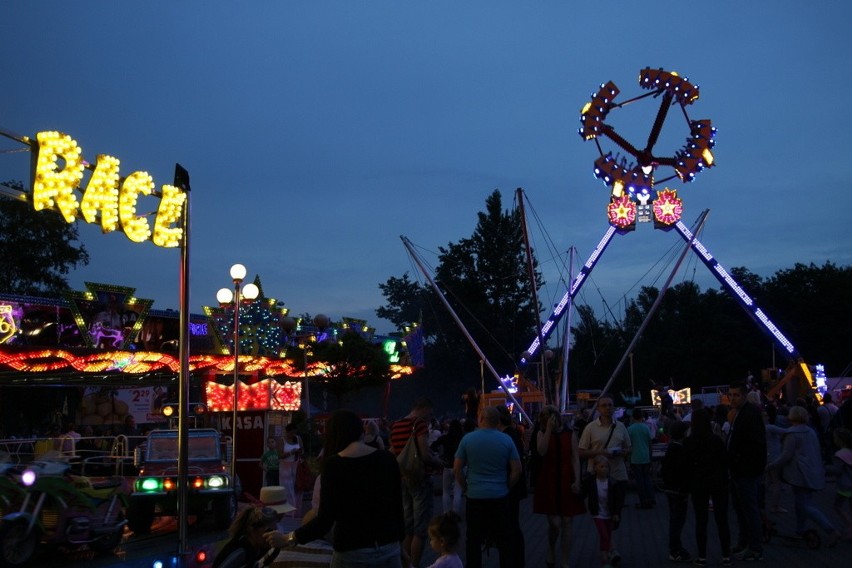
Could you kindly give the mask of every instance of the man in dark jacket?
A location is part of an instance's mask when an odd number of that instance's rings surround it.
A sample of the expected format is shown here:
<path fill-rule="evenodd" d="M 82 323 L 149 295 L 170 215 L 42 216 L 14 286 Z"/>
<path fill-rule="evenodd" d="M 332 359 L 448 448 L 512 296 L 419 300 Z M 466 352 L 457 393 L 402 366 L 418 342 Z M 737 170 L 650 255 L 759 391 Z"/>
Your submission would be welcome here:
<path fill-rule="evenodd" d="M 690 461 L 683 444 L 688 427 L 684 422 L 674 421 L 669 428 L 669 434 L 671 438 L 662 461 L 660 473 L 669 508 L 669 560 L 676 562 L 688 562 L 692 560 L 692 555 L 682 546 L 682 532 L 686 521 L 688 506 L 690 475 Z"/>
<path fill-rule="evenodd" d="M 739 533 L 737 544 L 733 551 L 734 557 L 740 560 L 762 560 L 762 530 L 761 511 L 759 502 L 760 486 L 767 461 L 767 453 L 765 427 L 760 409 L 755 405 L 747 401 L 747 387 L 741 383 L 730 385 L 729 392 L 730 401 L 734 416 L 727 442 L 732 488 L 732 499 L 738 523 Z"/>

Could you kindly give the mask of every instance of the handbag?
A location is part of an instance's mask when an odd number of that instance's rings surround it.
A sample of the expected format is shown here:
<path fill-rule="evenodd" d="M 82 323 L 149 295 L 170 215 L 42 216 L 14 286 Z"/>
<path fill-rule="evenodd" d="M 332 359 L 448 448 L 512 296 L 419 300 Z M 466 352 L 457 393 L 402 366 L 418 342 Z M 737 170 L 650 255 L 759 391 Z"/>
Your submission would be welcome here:
<path fill-rule="evenodd" d="M 581 475 L 581 489 L 587 485 L 596 476 L 593 472 L 586 469 Z M 613 436 L 616 426 L 615 422 L 613 422 L 610 429 L 609 434 L 603 446 L 604 451 L 608 448 L 610 442 Z M 591 464 L 588 466 L 591 467 Z"/>
<path fill-rule="evenodd" d="M 397 461 L 399 466 L 401 477 L 409 483 L 416 484 L 422 481 L 425 476 L 425 468 L 419 453 L 416 436 L 416 419 L 412 426 L 410 435 L 403 449 L 397 457 Z"/>
<path fill-rule="evenodd" d="M 313 491 L 314 485 L 316 480 L 316 476 L 306 461 L 300 459 L 297 463 L 294 483 L 296 491 L 302 492 Z"/>

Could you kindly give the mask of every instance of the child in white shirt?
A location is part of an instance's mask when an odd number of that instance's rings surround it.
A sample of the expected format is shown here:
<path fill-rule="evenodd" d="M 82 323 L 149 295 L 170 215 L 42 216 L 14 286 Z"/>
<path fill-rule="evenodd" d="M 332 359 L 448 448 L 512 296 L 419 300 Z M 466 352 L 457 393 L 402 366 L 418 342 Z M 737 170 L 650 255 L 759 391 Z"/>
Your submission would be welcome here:
<path fill-rule="evenodd" d="M 460 536 L 460 526 L 461 518 L 453 510 L 435 517 L 431 521 L 428 528 L 430 546 L 441 556 L 427 568 L 464 568 L 463 563 L 457 553 Z"/>

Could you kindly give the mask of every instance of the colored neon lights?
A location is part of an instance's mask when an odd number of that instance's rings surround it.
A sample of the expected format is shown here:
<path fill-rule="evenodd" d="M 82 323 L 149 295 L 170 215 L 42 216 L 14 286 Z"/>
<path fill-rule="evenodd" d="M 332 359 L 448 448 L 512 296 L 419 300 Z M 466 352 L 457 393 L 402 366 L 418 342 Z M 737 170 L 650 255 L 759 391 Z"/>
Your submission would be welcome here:
<path fill-rule="evenodd" d="M 635 205 L 626 194 L 621 197 L 614 199 L 608 206 L 608 216 L 611 224 L 621 229 L 624 229 L 635 223 L 637 209 Z"/>
<path fill-rule="evenodd" d="M 546 342 L 564 312 L 581 288 L 588 274 L 590 274 L 617 231 L 614 226 L 609 226 L 598 244 L 589 257 L 579 273 L 548 319 L 542 327 L 541 339 Z M 542 344 L 537 336 L 530 345 L 521 359 L 522 365 L 530 360 Z"/>
<path fill-rule="evenodd" d="M 301 405 L 301 398 L 302 386 L 300 381 L 288 381 L 281 384 L 271 378 L 251 384 L 246 384 L 241 381 L 238 393 L 239 397 L 238 406 L 238 411 L 255 410 L 298 410 Z M 233 412 L 233 385 L 223 385 L 209 380 L 205 385 L 206 397 L 209 409 L 214 412 Z"/>
<path fill-rule="evenodd" d="M 13 352 L 0 351 L 0 369 L 28 372 L 63 371 L 74 370 L 82 372 L 102 373 L 140 374 L 161 371 L 179 372 L 179 362 L 176 357 L 163 353 L 143 351 L 137 351 L 130 354 L 125 351 L 107 351 L 84 355 L 76 355 L 64 349 L 40 349 L 40 350 Z M 304 376 L 304 368 L 290 360 L 248 356 L 241 356 L 239 360 L 241 372 L 255 373 L 263 377 L 286 377 L 302 380 Z M 199 373 L 205 371 L 217 373 L 232 373 L 234 365 L 233 357 L 228 355 L 192 355 L 189 360 L 190 372 Z M 391 373 L 393 380 L 413 373 L 413 367 L 401 365 L 391 365 Z M 313 363 L 307 367 L 312 376 L 323 376 L 323 367 L 318 363 Z"/>
<path fill-rule="evenodd" d="M 691 243 L 692 250 L 697 253 L 704 263 L 716 277 L 719 282 L 736 298 L 753 319 L 761 324 L 764 328 L 778 343 L 786 351 L 794 358 L 800 358 L 798 352 L 794 346 L 760 308 L 756 305 L 754 301 L 726 270 L 709 252 L 682 222 L 678 221 L 675 226 L 683 239 Z"/>
<path fill-rule="evenodd" d="M 687 116 L 685 107 L 699 99 L 699 87 L 673 71 L 645 68 L 639 73 L 639 85 L 661 99 L 660 106 L 646 143 L 636 147 L 619 134 L 613 126 L 605 122 L 613 109 L 635 102 L 648 96 L 644 95 L 617 104 L 613 101 L 620 91 L 613 82 L 603 83 L 581 112 L 579 134 L 586 140 L 595 140 L 601 155 L 594 161 L 594 176 L 611 189 L 612 204 L 608 211 L 610 222 L 625 231 L 637 221 L 650 221 L 650 211 L 643 207 L 638 219 L 629 220 L 637 214 L 622 199 L 626 197 L 632 201 L 638 200 L 641 192 L 654 199 L 654 171 L 662 167 L 670 167 L 683 183 L 692 181 L 697 173 L 714 165 L 715 159 L 712 153 L 716 131 L 709 119 L 692 120 Z M 674 103 L 680 105 L 689 128 L 689 134 L 683 147 L 666 157 L 655 155 L 653 148 L 659 137 L 669 110 Z M 682 202 L 679 206 L 680 214 L 675 211 L 678 207 L 669 200 L 661 203 L 662 209 L 657 209 L 654 201 L 654 212 L 659 215 L 657 228 L 667 228 L 679 219 L 682 212 Z M 603 150 L 599 141 L 603 137 L 608 138 L 627 158 Z M 640 200 L 643 206 L 647 201 Z"/>
<path fill-rule="evenodd" d="M 653 207 L 654 217 L 656 221 L 665 225 L 671 225 L 681 219 L 683 208 L 682 200 L 678 198 L 675 190 L 665 189 L 662 191 L 658 192 L 657 198 L 653 203 Z"/>
<path fill-rule="evenodd" d="M 14 336 L 17 331 L 16 324 L 13 315 L 13 306 L 9 305 L 0 305 L 0 344 L 4 343 Z"/>

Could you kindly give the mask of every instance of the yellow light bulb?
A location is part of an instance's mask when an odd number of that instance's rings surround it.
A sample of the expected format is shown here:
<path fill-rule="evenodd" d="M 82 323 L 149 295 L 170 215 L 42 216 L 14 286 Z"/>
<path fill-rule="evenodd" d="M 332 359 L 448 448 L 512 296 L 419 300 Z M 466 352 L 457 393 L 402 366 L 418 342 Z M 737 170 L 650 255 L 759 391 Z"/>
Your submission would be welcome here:
<path fill-rule="evenodd" d="M 154 186 L 152 177 L 146 172 L 137 171 L 129 175 L 122 184 L 119 196 L 119 218 L 123 229 L 127 237 L 133 242 L 143 242 L 148 239 L 151 234 L 150 227 L 146 217 L 136 217 L 136 208 L 138 195 L 151 195 Z"/>
<path fill-rule="evenodd" d="M 39 132 L 37 138 L 39 144 L 33 183 L 33 206 L 35 210 L 58 208 L 67 223 L 75 221 L 79 205 L 73 192 L 82 178 L 84 166 L 80 157 L 81 151 L 78 145 L 70 136 L 55 131 Z M 64 161 L 64 168 L 57 169 L 60 156 Z"/>

